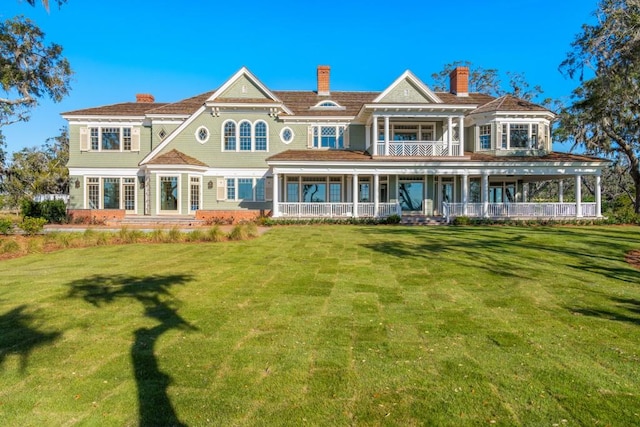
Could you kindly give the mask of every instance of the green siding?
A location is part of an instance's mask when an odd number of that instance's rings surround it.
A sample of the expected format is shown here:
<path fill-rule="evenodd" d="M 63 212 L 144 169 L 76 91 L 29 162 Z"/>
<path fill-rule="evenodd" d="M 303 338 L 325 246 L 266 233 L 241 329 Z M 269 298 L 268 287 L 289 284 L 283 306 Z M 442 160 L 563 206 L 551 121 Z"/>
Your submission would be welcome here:
<path fill-rule="evenodd" d="M 85 125 L 72 125 L 69 130 L 69 160 L 67 164 L 68 167 L 77 167 L 90 168 L 95 167 L 106 168 L 110 167 L 123 168 L 128 168 L 137 167 L 139 163 L 151 150 L 151 131 L 149 127 L 140 127 L 140 152 L 125 151 L 121 152 L 91 151 L 80 151 L 80 127 L 88 127 Z"/>
<path fill-rule="evenodd" d="M 380 102 L 383 103 L 432 103 L 434 102 L 423 95 L 420 89 L 407 80 L 405 80 L 398 83 Z"/>
<path fill-rule="evenodd" d="M 349 125 L 349 141 L 350 149 L 356 150 L 360 150 L 364 151 L 366 148 L 365 129 L 365 125 Z"/>
<path fill-rule="evenodd" d="M 269 99 L 264 92 L 259 89 L 254 83 L 245 76 L 241 76 L 226 90 L 218 98 L 238 98 L 259 99 L 261 98 L 266 100 Z M 243 86 L 245 90 L 243 91 Z"/>

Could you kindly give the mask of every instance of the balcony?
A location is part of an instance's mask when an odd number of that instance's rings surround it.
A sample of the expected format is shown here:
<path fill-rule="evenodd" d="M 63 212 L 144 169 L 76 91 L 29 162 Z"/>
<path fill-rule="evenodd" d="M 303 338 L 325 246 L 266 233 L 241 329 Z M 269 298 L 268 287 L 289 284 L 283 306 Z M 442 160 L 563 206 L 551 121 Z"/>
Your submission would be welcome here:
<path fill-rule="evenodd" d="M 389 141 L 387 151 L 385 142 L 378 142 L 377 147 L 377 153 L 382 156 L 401 157 L 431 157 L 454 156 L 459 156 L 463 155 L 459 142 L 453 142 L 449 145 L 446 141 Z"/>

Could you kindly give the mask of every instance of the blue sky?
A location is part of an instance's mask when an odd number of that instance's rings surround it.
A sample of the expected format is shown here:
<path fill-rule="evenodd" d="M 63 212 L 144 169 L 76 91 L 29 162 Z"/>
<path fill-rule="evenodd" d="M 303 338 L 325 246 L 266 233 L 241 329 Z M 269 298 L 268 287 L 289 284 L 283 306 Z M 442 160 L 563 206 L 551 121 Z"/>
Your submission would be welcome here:
<path fill-rule="evenodd" d="M 48 14 L 40 4 L 35 8 L 20 0 L 4 0 L 0 16 L 2 20 L 21 14 L 33 20 L 46 34 L 47 41 L 60 44 L 75 73 L 70 95 L 58 104 L 43 99 L 28 122 L 2 127 L 10 152 L 43 144 L 47 138 L 56 136 L 65 122 L 60 116 L 61 112 L 135 100 L 135 93 L 152 93 L 158 102 L 172 102 L 217 88 L 244 65 L 272 90 L 316 90 L 316 65 L 331 65 L 331 90 L 363 90 L 382 91 L 408 68 L 429 86 L 432 73 L 440 71 L 446 63 L 464 59 L 484 68 L 525 73 L 530 84 L 543 86 L 546 96 L 566 100 L 577 83 L 562 76 L 557 70 L 582 24 L 593 21 L 592 12 L 597 8 L 597 0 L 487 0 L 347 1 L 325 0 L 321 2 L 281 0 L 277 2 L 255 1 L 168 1 L 118 0 L 102 1 L 70 0 L 60 9 L 53 5 Z"/>

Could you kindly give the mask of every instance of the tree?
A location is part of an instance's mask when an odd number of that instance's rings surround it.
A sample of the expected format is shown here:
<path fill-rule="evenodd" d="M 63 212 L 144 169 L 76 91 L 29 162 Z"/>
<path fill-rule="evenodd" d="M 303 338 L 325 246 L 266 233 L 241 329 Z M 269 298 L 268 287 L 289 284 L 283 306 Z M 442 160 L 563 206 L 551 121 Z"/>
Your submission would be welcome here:
<path fill-rule="evenodd" d="M 49 8 L 49 1 L 47 0 L 42 0 L 42 4 L 48 12 Z M 60 8 L 65 2 L 66 4 L 67 0 L 66 0 L 56 0 L 56 2 Z M 27 0 L 27 3 L 31 5 L 31 6 L 35 6 L 36 0 Z"/>
<path fill-rule="evenodd" d="M 13 154 L 11 164 L 6 168 L 2 185 L 2 189 L 5 194 L 5 203 L 10 207 L 17 207 L 23 199 L 31 199 L 38 194 L 68 194 L 68 172 L 66 165 L 68 158 L 68 147 L 69 143 L 67 127 L 60 129 L 60 135 L 53 138 L 49 138 L 43 147 L 25 148 Z"/>
<path fill-rule="evenodd" d="M 0 23 L 0 83 L 5 96 L 0 97 L 0 126 L 20 121 L 28 121 L 30 110 L 37 105 L 39 97 L 48 96 L 57 103 L 70 91 L 70 80 L 72 73 L 69 63 L 62 55 L 62 47 L 56 44 L 46 45 L 44 41 L 44 33 L 28 19 L 24 17 L 17 17 Z"/>
<path fill-rule="evenodd" d="M 455 62 L 444 65 L 442 71 L 432 74 L 433 88 L 437 91 L 448 91 L 449 87 L 449 75 L 457 66 L 464 66 L 469 68 L 469 91 L 483 93 L 498 97 L 509 94 L 528 101 L 532 101 L 543 93 L 542 88 L 537 85 L 532 87 L 527 81 L 524 73 L 512 72 L 505 72 L 509 80 L 507 90 L 503 86 L 499 73 L 497 69 L 486 69 L 482 67 L 474 66 L 470 61 L 455 61 Z M 550 100 L 545 100 L 541 102 L 547 102 Z"/>
<path fill-rule="evenodd" d="M 640 213 L 640 6 L 640 0 L 601 0 L 595 15 L 598 23 L 591 25 L 585 24 L 571 45 L 572 49 L 560 66 L 560 70 L 571 78 L 578 77 L 581 85 L 572 92 L 571 104 L 560 113 L 560 124 L 556 134 L 563 140 L 585 148 L 588 153 L 607 156 L 622 170 L 626 170 L 632 179 L 635 187 L 633 196 L 635 213 Z M 587 73 L 591 78 L 584 78 Z"/>

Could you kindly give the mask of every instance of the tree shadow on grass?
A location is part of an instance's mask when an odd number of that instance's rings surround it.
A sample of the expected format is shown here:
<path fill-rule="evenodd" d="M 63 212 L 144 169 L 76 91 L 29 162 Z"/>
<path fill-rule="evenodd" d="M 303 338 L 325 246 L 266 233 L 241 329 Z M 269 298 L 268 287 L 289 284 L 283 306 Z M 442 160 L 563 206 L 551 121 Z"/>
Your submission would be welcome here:
<path fill-rule="evenodd" d="M 629 323 L 640 326 L 640 300 L 614 297 L 610 299 L 612 303 L 612 307 L 602 308 L 584 308 L 568 307 L 568 310 L 575 314 Z"/>
<path fill-rule="evenodd" d="M 171 287 L 184 284 L 192 280 L 190 275 L 158 275 L 143 277 L 123 275 L 108 276 L 104 275 L 96 275 L 70 282 L 69 298 L 81 298 L 97 307 L 122 299 L 131 299 L 141 303 L 146 317 L 156 320 L 159 324 L 152 328 L 141 328 L 134 331 L 134 342 L 131 348 L 131 356 L 138 393 L 140 426 L 185 426 L 179 419 L 167 394 L 167 389 L 172 381 L 171 377 L 160 370 L 154 351 L 155 346 L 161 335 L 172 329 L 197 330 L 179 315 L 175 306 L 178 302 L 169 291 Z"/>
<path fill-rule="evenodd" d="M 60 332 L 44 332 L 37 329 L 35 316 L 26 312 L 27 306 L 21 305 L 0 316 L 0 368 L 4 365 L 6 358 L 11 354 L 20 356 L 20 369 L 23 374 L 27 368 L 29 355 L 38 347 L 50 344 L 57 340 L 61 334 Z"/>

